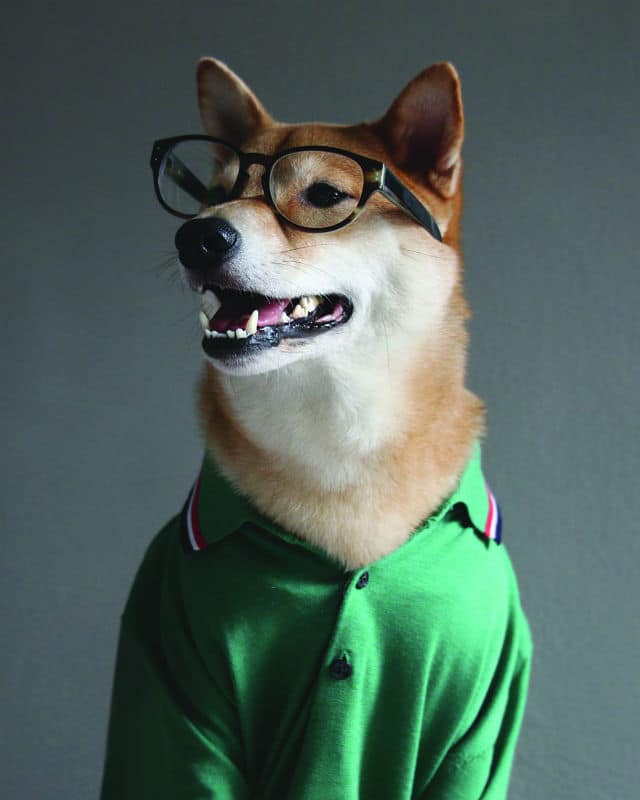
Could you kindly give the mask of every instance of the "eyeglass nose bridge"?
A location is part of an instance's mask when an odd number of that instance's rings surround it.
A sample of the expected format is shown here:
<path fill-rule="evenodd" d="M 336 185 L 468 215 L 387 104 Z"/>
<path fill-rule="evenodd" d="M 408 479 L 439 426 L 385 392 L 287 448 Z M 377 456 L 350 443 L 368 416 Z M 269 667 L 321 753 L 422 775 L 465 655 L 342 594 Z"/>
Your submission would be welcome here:
<path fill-rule="evenodd" d="M 262 174 L 258 179 L 262 190 L 262 194 L 266 201 L 272 206 L 274 206 L 270 191 L 269 184 L 271 169 L 274 162 L 274 158 L 260 153 L 239 153 L 240 157 L 239 171 L 235 186 L 232 194 L 235 199 L 240 199 L 252 177 L 249 169 L 253 166 L 262 167 Z"/>

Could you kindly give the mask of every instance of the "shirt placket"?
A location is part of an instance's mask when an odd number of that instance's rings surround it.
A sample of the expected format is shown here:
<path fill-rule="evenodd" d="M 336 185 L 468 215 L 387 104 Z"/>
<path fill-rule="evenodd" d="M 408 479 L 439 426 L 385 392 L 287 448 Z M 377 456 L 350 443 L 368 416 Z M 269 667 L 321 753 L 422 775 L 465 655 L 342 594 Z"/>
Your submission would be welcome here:
<path fill-rule="evenodd" d="M 360 761 L 357 755 L 362 746 L 363 712 L 366 705 L 364 698 L 370 689 L 367 685 L 367 650 L 364 645 L 371 632 L 367 630 L 374 616 L 370 612 L 370 596 L 373 570 L 370 566 L 352 574 L 343 586 L 342 603 L 320 668 L 300 756 L 288 796 L 291 800 L 303 797 L 307 800 L 355 800 L 359 797 Z M 326 777 L 331 776 L 329 786 Z"/>

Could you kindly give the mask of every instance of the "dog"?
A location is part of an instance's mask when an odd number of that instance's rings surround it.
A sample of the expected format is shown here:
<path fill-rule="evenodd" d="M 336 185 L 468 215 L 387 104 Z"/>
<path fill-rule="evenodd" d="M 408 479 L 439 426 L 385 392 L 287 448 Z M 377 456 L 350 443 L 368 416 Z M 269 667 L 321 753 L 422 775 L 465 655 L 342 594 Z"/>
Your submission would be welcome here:
<path fill-rule="evenodd" d="M 459 77 L 450 63 L 434 64 L 410 82 L 380 119 L 355 125 L 287 124 L 275 121 L 245 83 L 220 61 L 206 58 L 197 66 L 198 99 L 205 133 L 158 140 L 151 157 L 156 195 L 165 209 L 184 219 L 174 239 L 184 281 L 198 299 L 205 363 L 197 401 L 206 450 L 201 470 L 182 511 L 153 541 L 138 573 L 122 619 L 102 799 L 203 797 L 326 800 L 505 797 L 527 693 L 532 647 L 512 568 L 501 539 L 500 509 L 481 472 L 479 441 L 483 435 L 485 407 L 465 386 L 468 307 L 464 297 L 461 246 L 463 110 Z"/>

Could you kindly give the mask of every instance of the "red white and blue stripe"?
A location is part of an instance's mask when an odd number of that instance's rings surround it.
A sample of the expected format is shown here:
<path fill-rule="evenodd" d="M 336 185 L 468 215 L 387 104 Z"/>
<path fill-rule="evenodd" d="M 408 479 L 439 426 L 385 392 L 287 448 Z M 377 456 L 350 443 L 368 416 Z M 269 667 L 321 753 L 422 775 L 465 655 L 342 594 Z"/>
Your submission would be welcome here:
<path fill-rule="evenodd" d="M 201 479 L 201 475 L 199 475 L 192 489 L 187 505 L 185 517 L 186 526 L 189 542 L 193 550 L 198 551 L 203 549 L 208 545 L 202 533 L 197 511 Z"/>
<path fill-rule="evenodd" d="M 497 502 L 488 484 L 486 484 L 489 506 L 487 517 L 484 530 L 484 536 L 489 540 L 495 541 L 498 545 L 501 541 L 501 531 L 502 523 L 500 510 Z"/>

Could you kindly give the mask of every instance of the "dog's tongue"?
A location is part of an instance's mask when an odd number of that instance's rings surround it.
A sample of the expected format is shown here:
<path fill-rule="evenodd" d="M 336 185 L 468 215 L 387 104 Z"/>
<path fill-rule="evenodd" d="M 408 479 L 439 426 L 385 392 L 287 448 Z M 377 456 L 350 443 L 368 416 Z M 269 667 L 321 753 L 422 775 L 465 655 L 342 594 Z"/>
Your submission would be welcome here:
<path fill-rule="evenodd" d="M 218 332 L 225 332 L 230 329 L 244 328 L 253 310 L 258 308 L 258 327 L 264 327 L 277 324 L 283 312 L 289 303 L 291 299 L 270 299 L 260 295 L 232 293 L 221 293 L 219 297 L 222 304 L 208 325 L 211 329 Z"/>

